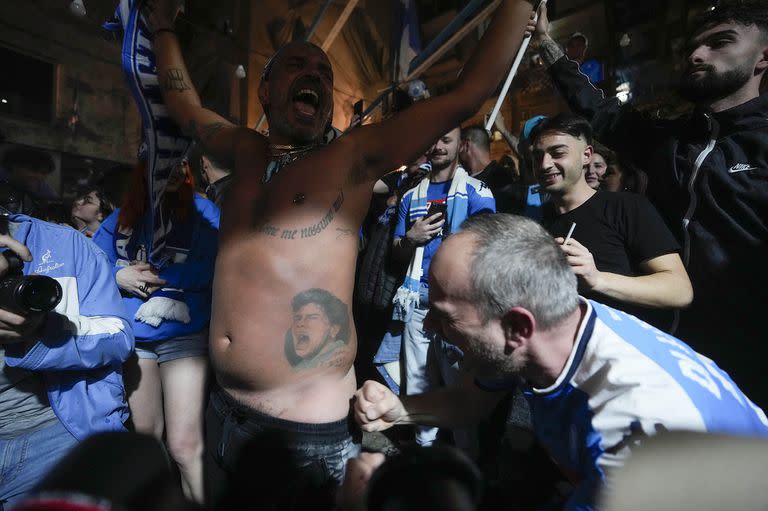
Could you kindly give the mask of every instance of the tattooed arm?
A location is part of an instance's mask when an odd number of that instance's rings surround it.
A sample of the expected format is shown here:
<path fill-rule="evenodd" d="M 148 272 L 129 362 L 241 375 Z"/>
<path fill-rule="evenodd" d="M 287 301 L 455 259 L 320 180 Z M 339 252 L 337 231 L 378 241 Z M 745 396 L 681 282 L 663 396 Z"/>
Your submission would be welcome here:
<path fill-rule="evenodd" d="M 151 29 L 154 33 L 154 49 L 157 59 L 157 73 L 164 102 L 171 116 L 187 135 L 194 138 L 202 146 L 204 151 L 233 169 L 236 136 L 241 128 L 231 123 L 216 113 L 203 107 L 198 94 L 194 88 L 184 61 L 177 38 L 172 30 L 178 6 L 178 0 L 149 0 L 144 9 L 144 13 Z"/>
<path fill-rule="evenodd" d="M 347 137 L 358 144 L 357 152 L 367 173 L 366 177 L 371 183 L 392 169 L 406 162 L 413 161 L 438 139 L 478 111 L 486 100 L 492 95 L 510 67 L 513 59 L 523 41 L 526 25 L 533 8 L 532 0 L 503 0 L 494 14 L 494 19 L 463 70 L 455 87 L 449 92 L 417 103 L 385 121 L 360 127 L 350 132 Z"/>

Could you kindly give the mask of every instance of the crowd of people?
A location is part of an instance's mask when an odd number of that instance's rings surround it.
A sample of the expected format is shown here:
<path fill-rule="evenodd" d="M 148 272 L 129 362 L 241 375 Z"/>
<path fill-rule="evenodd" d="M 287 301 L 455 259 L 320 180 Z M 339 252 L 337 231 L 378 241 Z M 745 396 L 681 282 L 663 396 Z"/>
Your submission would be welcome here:
<path fill-rule="evenodd" d="M 191 81 L 175 31 L 177 0 L 148 0 L 142 7 L 153 45 L 162 101 L 173 121 L 195 140 L 200 153 L 173 164 L 160 194 L 150 194 L 146 162 L 139 161 L 118 209 L 97 185 L 83 188 L 71 205 L 70 218 L 55 222 L 37 206 L 54 193 L 44 180 L 54 167 L 44 152 L 21 148 L 6 151 L 2 161 L 0 256 L 0 509 L 92 509 L 445 509 L 593 509 L 623 499 L 611 486 L 651 436 L 705 434 L 697 445 L 730 446 L 731 437 L 768 437 L 768 388 L 760 370 L 764 346 L 760 310 L 768 301 L 764 256 L 768 254 L 768 96 L 760 89 L 768 68 L 768 7 L 759 0 L 724 0 L 695 20 L 688 35 L 680 91 L 695 107 L 690 115 L 670 121 L 651 118 L 599 90 L 578 68 L 588 40 L 578 33 L 563 50 L 550 36 L 545 2 L 536 10 L 529 0 L 503 0 L 452 91 L 411 104 L 383 122 L 357 126 L 339 138 L 332 130 L 333 69 L 324 50 L 306 41 L 286 44 L 267 62 L 257 92 L 270 125 L 268 136 L 233 123 L 203 106 Z M 549 75 L 572 111 L 528 119 L 517 136 L 498 117 L 494 124 L 511 150 L 505 159 L 491 159 L 489 131 L 466 122 L 495 91 L 525 38 L 531 38 Z M 371 453 L 371 439 L 398 424 L 407 434 L 393 435 L 399 454 Z M 45 276 L 53 295 L 49 308 L 27 298 L 24 289 Z M 156 213 L 168 220 L 162 264 L 150 257 L 158 236 L 150 221 Z M 744 497 L 723 487 L 735 509 Z M 749 448 L 768 452 L 768 443 L 756 440 Z"/>

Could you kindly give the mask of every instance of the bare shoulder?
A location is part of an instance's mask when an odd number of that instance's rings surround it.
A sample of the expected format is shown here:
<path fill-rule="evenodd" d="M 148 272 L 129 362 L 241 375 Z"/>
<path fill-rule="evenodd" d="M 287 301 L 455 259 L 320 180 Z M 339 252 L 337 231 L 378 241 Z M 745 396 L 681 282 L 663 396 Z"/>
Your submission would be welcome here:
<path fill-rule="evenodd" d="M 268 145 L 268 141 L 266 137 L 257 131 L 246 127 L 238 127 L 234 133 L 234 147 L 237 161 L 239 161 L 243 158 L 251 159 L 256 158 L 263 159 L 267 153 Z"/>
<path fill-rule="evenodd" d="M 365 149 L 370 142 L 370 138 L 375 134 L 368 126 L 360 126 L 352 130 L 347 134 L 334 141 L 332 144 L 338 152 L 334 153 L 339 157 L 343 158 L 345 168 L 348 172 L 349 183 L 355 185 L 373 184 L 380 176 L 371 166 L 367 165 L 366 153 Z"/>

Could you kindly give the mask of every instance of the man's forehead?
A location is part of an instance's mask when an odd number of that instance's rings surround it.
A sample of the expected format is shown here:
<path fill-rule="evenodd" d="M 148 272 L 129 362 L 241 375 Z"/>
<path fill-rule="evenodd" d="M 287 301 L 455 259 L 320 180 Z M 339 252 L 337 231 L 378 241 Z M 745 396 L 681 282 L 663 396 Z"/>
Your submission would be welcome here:
<path fill-rule="evenodd" d="M 307 42 L 292 42 L 280 49 L 275 56 L 278 61 L 282 61 L 287 58 L 292 57 L 317 57 L 321 59 L 330 66 L 330 62 L 326 53 L 322 49 L 311 43 Z"/>
<path fill-rule="evenodd" d="M 441 139 L 447 137 L 452 138 L 450 139 L 455 139 L 460 137 L 460 129 L 459 127 L 455 127 L 441 137 Z"/>
<path fill-rule="evenodd" d="M 474 236 L 468 233 L 458 233 L 448 237 L 441 245 L 430 265 L 430 285 L 434 282 L 439 290 L 445 295 L 463 294 L 469 287 L 469 269 L 471 262 L 471 257 L 474 246 Z"/>
<path fill-rule="evenodd" d="M 586 146 L 586 141 L 581 138 L 565 133 L 557 131 L 546 131 L 537 138 L 534 147 L 538 150 L 545 150 L 551 147 L 563 145 L 574 146 L 581 144 Z"/>
<path fill-rule="evenodd" d="M 755 32 L 759 31 L 755 25 L 748 26 L 732 21 L 726 21 L 728 22 L 715 23 L 711 23 L 693 32 L 689 39 L 689 44 L 699 42 L 713 35 L 725 32 L 735 33 L 741 35 L 745 35 L 754 30 Z"/>

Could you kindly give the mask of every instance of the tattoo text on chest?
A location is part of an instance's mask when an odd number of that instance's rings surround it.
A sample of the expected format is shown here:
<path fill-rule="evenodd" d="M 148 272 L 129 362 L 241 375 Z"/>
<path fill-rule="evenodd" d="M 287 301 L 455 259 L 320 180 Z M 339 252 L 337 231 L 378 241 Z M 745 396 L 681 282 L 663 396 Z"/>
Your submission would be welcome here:
<path fill-rule="evenodd" d="M 317 222 L 309 226 L 297 229 L 283 229 L 270 223 L 269 219 L 264 222 L 257 228 L 257 232 L 281 239 L 290 240 L 307 239 L 318 235 L 323 232 L 334 219 L 341 207 L 344 201 L 344 195 L 343 190 L 339 190 L 339 194 L 334 202 L 323 217 Z"/>

